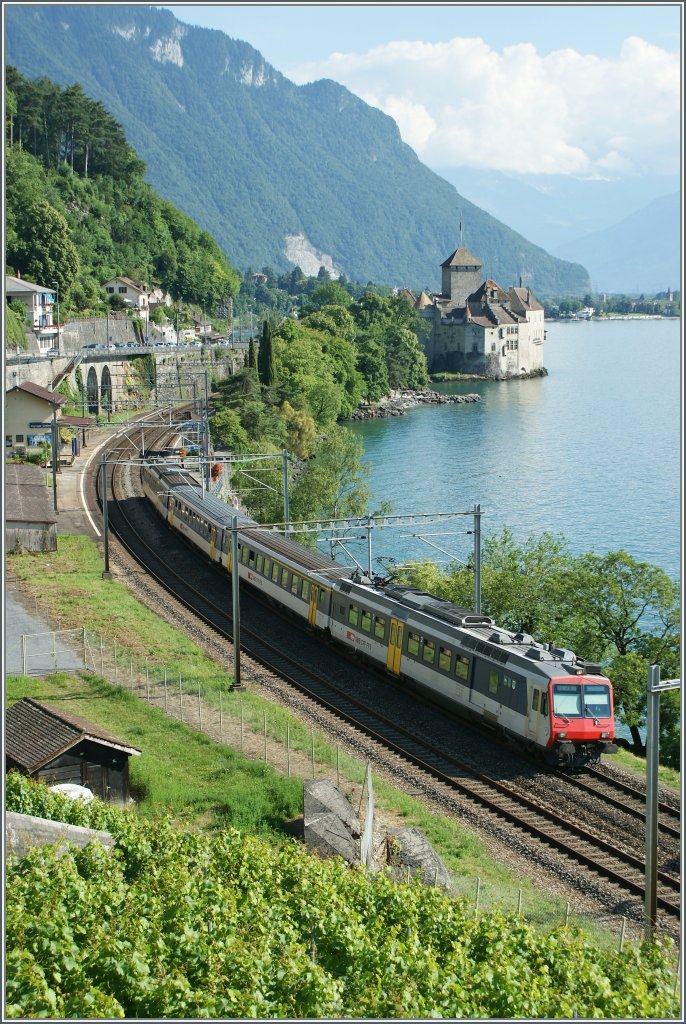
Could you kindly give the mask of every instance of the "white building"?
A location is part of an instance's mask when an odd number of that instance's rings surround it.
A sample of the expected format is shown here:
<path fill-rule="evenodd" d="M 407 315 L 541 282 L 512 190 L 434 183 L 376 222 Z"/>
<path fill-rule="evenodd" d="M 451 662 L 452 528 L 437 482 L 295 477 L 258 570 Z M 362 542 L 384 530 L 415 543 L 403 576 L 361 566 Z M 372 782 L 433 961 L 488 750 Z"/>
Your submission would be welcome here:
<path fill-rule="evenodd" d="M 40 351 L 46 351 L 52 348 L 59 348 L 59 337 L 61 330 L 55 314 L 56 306 L 56 290 L 51 289 L 18 277 L 5 276 L 5 297 L 7 301 L 12 300 L 21 302 L 26 308 L 25 321 L 28 328 L 35 334 Z"/>

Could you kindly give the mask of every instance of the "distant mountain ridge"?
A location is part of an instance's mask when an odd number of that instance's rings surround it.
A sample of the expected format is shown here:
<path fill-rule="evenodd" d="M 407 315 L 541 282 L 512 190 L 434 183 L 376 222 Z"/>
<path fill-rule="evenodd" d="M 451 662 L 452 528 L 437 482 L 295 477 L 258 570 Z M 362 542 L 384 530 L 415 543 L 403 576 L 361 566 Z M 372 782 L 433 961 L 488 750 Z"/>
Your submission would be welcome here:
<path fill-rule="evenodd" d="M 654 294 L 668 289 L 677 290 L 680 286 L 681 243 L 680 236 L 682 221 L 680 206 L 680 194 L 677 192 L 657 199 L 618 223 L 601 231 L 591 233 L 556 250 L 562 259 L 582 260 L 590 273 L 594 291 Z"/>
<path fill-rule="evenodd" d="M 394 121 L 330 80 L 296 86 L 270 65 L 253 47 L 217 31 L 181 24 L 170 11 L 146 7 L 42 5 L 10 5 L 5 8 L 6 61 L 31 79 L 45 76 L 62 85 L 78 82 L 121 123 L 131 144 L 148 165 L 147 181 L 215 238 L 233 266 L 289 270 L 286 248 L 288 236 L 303 236 L 305 246 L 330 258 L 333 268 L 354 280 L 438 290 L 441 262 L 457 247 L 459 221 L 465 225 L 464 243 L 483 261 L 486 273 L 505 287 L 522 281 L 540 296 L 584 293 L 591 286 L 585 267 L 555 258 L 459 195 L 453 186 L 424 166 L 402 139 Z"/>

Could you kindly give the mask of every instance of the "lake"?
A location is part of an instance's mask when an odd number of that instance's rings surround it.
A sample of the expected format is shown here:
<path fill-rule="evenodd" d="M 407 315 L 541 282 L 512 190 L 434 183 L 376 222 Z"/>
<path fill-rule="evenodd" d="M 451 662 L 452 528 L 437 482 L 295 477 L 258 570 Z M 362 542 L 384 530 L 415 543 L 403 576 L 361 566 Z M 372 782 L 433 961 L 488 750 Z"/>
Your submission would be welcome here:
<path fill-rule="evenodd" d="M 363 442 L 373 496 L 370 511 L 387 499 L 397 514 L 468 511 L 481 504 L 483 535 L 509 527 L 519 540 L 546 530 L 565 535 L 573 553 L 624 549 L 637 559 L 657 564 L 678 581 L 680 573 L 680 388 L 681 324 L 672 320 L 615 320 L 594 322 L 548 323 L 544 363 L 550 374 L 544 378 L 495 382 L 466 382 L 440 388 L 451 393 L 479 393 L 480 403 L 421 407 L 399 417 L 350 424 L 350 428 Z M 373 559 L 391 557 L 400 562 L 425 557 L 445 562 L 446 557 L 407 534 L 420 532 L 421 527 L 375 530 Z M 472 549 L 471 516 L 442 531 L 456 536 L 428 538 L 464 560 Z M 361 563 L 366 567 L 366 544 L 350 545 Z"/>

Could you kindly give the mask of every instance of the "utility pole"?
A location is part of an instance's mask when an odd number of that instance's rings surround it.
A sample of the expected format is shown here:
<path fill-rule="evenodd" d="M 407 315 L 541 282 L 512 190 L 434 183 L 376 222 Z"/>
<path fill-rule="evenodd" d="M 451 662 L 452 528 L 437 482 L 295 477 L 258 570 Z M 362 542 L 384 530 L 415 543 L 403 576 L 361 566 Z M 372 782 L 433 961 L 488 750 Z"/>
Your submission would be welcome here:
<path fill-rule="evenodd" d="M 481 514 L 480 504 L 474 505 L 474 576 L 475 598 L 475 613 L 481 614 L 481 528 L 480 524 Z"/>
<path fill-rule="evenodd" d="M 57 468 L 57 464 L 59 457 L 57 449 L 57 406 L 53 403 L 52 410 L 52 471 L 53 499 L 54 511 L 58 513 L 57 492 L 57 483 L 56 478 Z"/>
<path fill-rule="evenodd" d="M 57 320 L 57 342 L 56 346 L 58 356 L 60 353 L 60 320 L 59 297 L 59 286 L 58 282 L 53 282 L 56 289 Z"/>
<path fill-rule="evenodd" d="M 102 490 L 103 510 L 104 561 L 103 579 L 111 579 L 109 560 L 109 542 L 108 519 L 107 484 L 107 454 L 104 450 L 101 457 Z"/>
<path fill-rule="evenodd" d="M 288 452 L 285 448 L 282 450 L 283 466 L 283 478 L 284 500 L 284 515 L 285 531 L 286 533 L 290 532 L 290 527 L 288 485 Z"/>
<path fill-rule="evenodd" d="M 660 682 L 660 670 L 658 665 L 651 665 L 648 669 L 647 688 L 648 692 L 646 726 L 646 817 L 645 840 L 645 908 L 644 915 L 646 940 L 650 942 L 654 940 L 657 921 L 657 850 L 658 828 L 658 785 L 659 763 L 659 714 L 661 693 L 680 687 L 681 681 L 677 679 Z"/>
<path fill-rule="evenodd" d="M 234 662 L 234 689 L 241 689 L 240 660 L 240 613 L 239 580 L 238 537 L 238 516 L 232 515 L 232 535 L 231 540 L 232 562 L 231 574 L 232 578 L 232 608 L 233 630 Z"/>
<path fill-rule="evenodd" d="M 204 372 L 205 386 L 204 423 L 203 422 L 204 438 L 204 444 L 206 463 L 207 485 L 209 491 L 211 477 L 209 459 L 210 461 L 209 413 L 209 392 L 208 371 L 206 368 Z"/>

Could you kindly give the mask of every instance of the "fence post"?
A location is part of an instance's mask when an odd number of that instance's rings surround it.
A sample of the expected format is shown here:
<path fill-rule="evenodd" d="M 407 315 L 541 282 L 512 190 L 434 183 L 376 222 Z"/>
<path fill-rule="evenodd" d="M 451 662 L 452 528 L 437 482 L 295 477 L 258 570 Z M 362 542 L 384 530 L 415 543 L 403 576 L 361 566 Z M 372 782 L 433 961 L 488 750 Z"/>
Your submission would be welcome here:
<path fill-rule="evenodd" d="M 267 716 L 265 710 L 264 715 L 264 755 L 265 765 L 267 762 Z"/>
<path fill-rule="evenodd" d="M 118 677 L 117 656 L 117 652 L 116 639 L 114 642 L 114 665 L 115 681 L 115 685 L 118 685 Z"/>
<path fill-rule="evenodd" d="M 54 671 L 57 672 L 57 663 L 56 640 L 56 633 L 54 630 L 52 634 L 53 640 L 53 663 Z"/>
<path fill-rule="evenodd" d="M 243 753 L 244 745 L 244 728 L 243 707 L 243 703 L 244 702 L 240 701 L 240 745 L 241 753 Z"/>
<path fill-rule="evenodd" d="M 522 889 L 519 889 L 518 896 L 518 901 L 517 916 L 521 916 L 522 902 Z"/>
<path fill-rule="evenodd" d="M 340 790 L 340 781 L 339 760 L 339 756 L 340 752 L 339 747 L 339 743 L 336 746 L 336 766 L 337 786 Z"/>
<path fill-rule="evenodd" d="M 164 670 L 164 700 L 165 714 L 167 711 L 167 670 L 165 665 Z"/>
<path fill-rule="evenodd" d="M 101 676 L 105 677 L 104 676 L 104 655 L 103 638 L 101 633 L 100 635 L 100 666 Z"/>
<path fill-rule="evenodd" d="M 315 778 L 315 748 L 314 731 L 312 728 L 311 735 L 311 744 L 312 766 L 312 778 Z"/>
<path fill-rule="evenodd" d="M 198 704 L 199 726 L 199 731 L 202 731 L 201 702 L 200 693 L 200 684 L 198 680 Z"/>
<path fill-rule="evenodd" d="M 183 704 L 182 700 L 183 696 L 182 685 L 182 681 L 181 674 L 179 674 L 179 683 L 180 705 L 180 719 L 183 723 Z"/>
<path fill-rule="evenodd" d="M 146 686 L 146 690 L 147 700 L 150 704 L 150 696 L 149 679 L 148 658 L 146 655 L 145 664 Z"/>
<path fill-rule="evenodd" d="M 476 900 L 475 903 L 475 918 L 478 914 L 479 908 L 480 895 L 481 887 L 481 879 L 477 878 Z"/>
<path fill-rule="evenodd" d="M 87 668 L 87 645 L 86 628 L 84 625 L 83 630 L 83 657 L 84 669 Z"/>
<path fill-rule="evenodd" d="M 565 927 L 569 926 L 568 925 L 570 912 L 570 903 L 568 900 L 566 904 L 565 919 Z"/>
<path fill-rule="evenodd" d="M 24 676 L 28 675 L 28 664 L 27 653 L 26 634 L 22 634 L 22 673 Z"/>
<path fill-rule="evenodd" d="M 223 725 L 222 702 L 222 692 L 220 688 L 219 695 L 219 717 L 220 739 L 220 743 L 224 744 L 223 743 Z"/>
<path fill-rule="evenodd" d="M 134 689 L 133 684 L 133 659 L 131 653 L 130 656 L 130 687 L 132 694 Z"/>
<path fill-rule="evenodd" d="M 622 916 L 622 921 L 618 948 L 618 952 L 621 954 L 622 951 L 625 932 L 626 918 Z"/>
<path fill-rule="evenodd" d="M 291 724 L 287 723 L 287 734 L 286 738 L 287 754 L 287 774 L 289 778 L 291 775 L 290 748 L 290 725 Z"/>

